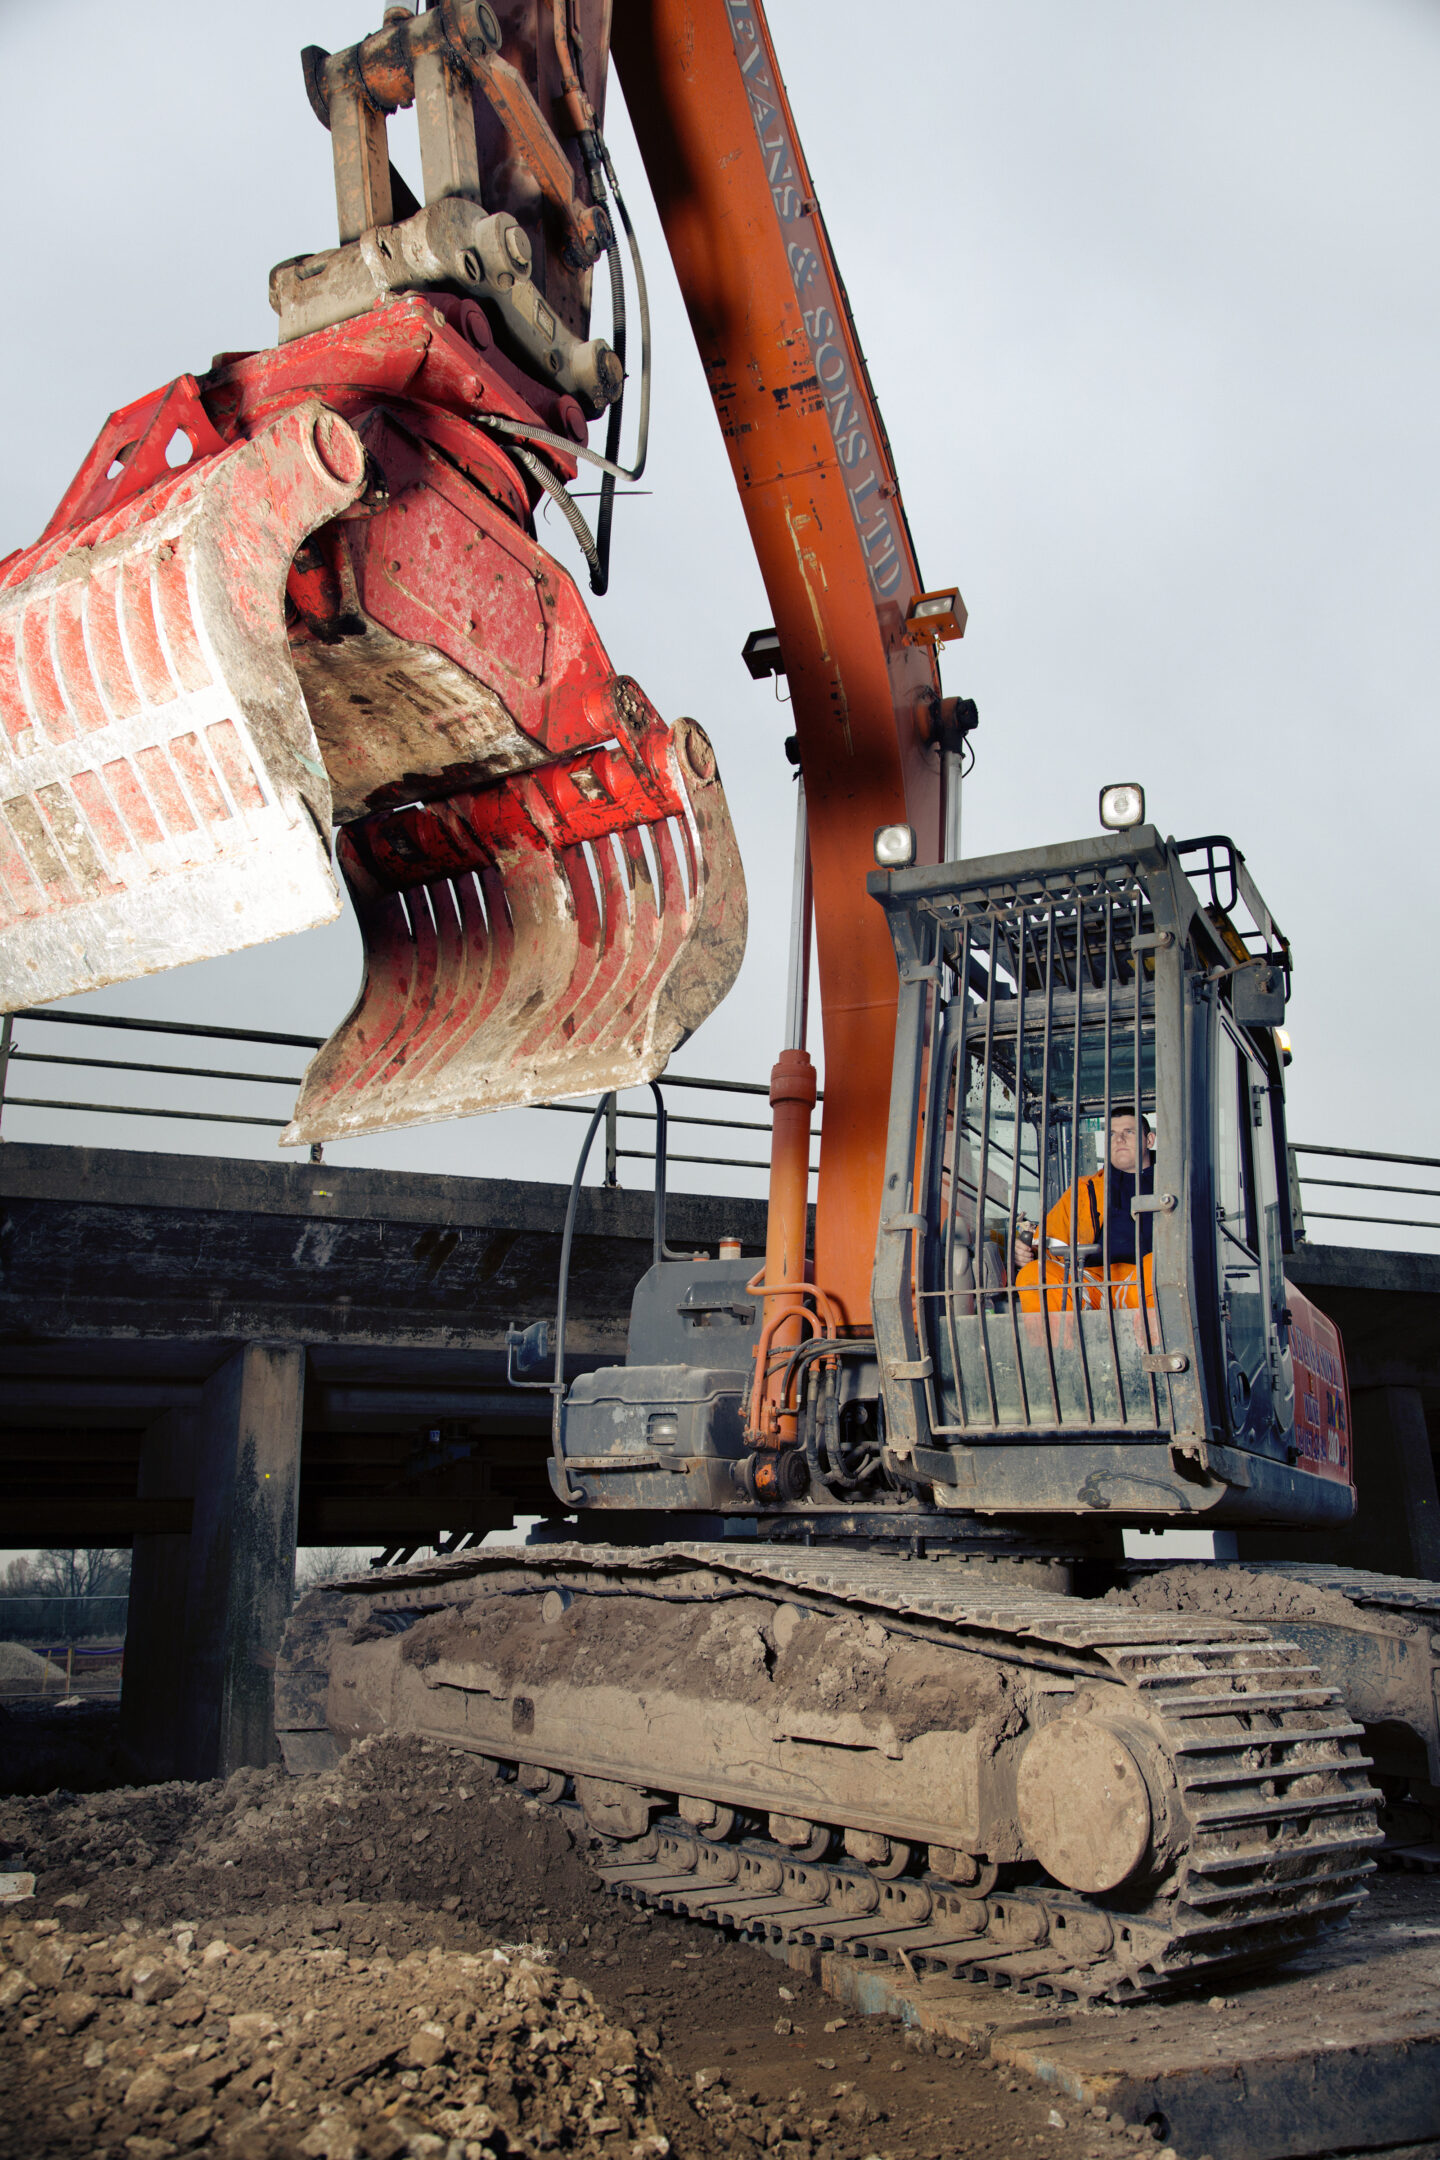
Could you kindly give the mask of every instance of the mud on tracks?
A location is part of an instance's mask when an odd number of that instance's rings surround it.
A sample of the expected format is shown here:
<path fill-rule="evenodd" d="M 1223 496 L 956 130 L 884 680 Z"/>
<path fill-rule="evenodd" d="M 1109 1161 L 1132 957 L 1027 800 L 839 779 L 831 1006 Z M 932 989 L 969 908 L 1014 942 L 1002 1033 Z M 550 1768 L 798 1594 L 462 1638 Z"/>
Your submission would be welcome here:
<path fill-rule="evenodd" d="M 569 1822 L 483 1776 L 477 1760 L 412 1739 L 361 1743 L 332 1774 L 293 1781 L 279 1771 L 243 1771 L 229 1781 L 0 1802 L 0 1867 L 34 1869 L 36 1898 L 0 1912 L 0 2152 L 6 2160 L 162 2160 L 214 2154 L 225 2160 L 563 2160 L 934 2160 L 960 2152 L 994 2160 L 1067 2160 L 1133 2148 L 1114 2126 L 1066 2121 L 1049 2096 L 961 2050 L 910 2039 L 888 2019 L 858 2019 L 756 1948 L 684 1920 L 622 1906 L 601 1887 Z"/>

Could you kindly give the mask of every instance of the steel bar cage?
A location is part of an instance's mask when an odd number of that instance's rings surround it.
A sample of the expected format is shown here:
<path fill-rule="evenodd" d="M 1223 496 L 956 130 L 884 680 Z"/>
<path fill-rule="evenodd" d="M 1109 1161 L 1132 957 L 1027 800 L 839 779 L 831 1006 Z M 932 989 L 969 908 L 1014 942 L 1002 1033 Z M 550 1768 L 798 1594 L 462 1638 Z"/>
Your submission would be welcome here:
<path fill-rule="evenodd" d="M 889 915 L 902 977 L 886 1196 L 875 1282 L 876 1331 L 896 1378 L 885 1397 L 893 1444 L 950 1446 L 1036 1437 L 1166 1440 L 1205 1433 L 1190 1225 L 1205 1182 L 1196 1183 L 1190 1126 L 1196 1085 L 1193 1000 L 1187 991 L 1186 935 L 1202 904 L 1153 828 L 1015 857 L 875 876 L 870 887 Z M 1112 1128 L 1127 1115 L 1151 1128 L 1155 1151 L 1147 1177 L 1138 1132 L 1139 1175 L 1120 1174 L 1109 1160 Z"/>

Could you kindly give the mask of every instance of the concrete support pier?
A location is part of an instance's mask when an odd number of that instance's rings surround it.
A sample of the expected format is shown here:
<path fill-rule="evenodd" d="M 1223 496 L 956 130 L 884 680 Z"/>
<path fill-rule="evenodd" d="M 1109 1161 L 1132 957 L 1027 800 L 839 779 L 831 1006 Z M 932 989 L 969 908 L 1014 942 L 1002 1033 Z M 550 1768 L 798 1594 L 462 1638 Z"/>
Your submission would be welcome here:
<path fill-rule="evenodd" d="M 151 1777 L 214 1778 L 277 1759 L 273 1699 L 275 1655 L 292 1605 L 306 1359 L 300 1346 L 249 1343 L 236 1350 L 204 1384 L 194 1410 L 170 1412 L 144 1436 L 139 1482 L 150 1498 L 192 1500 L 191 1531 L 142 1534 L 136 1537 L 122 1714 L 122 1740 L 136 1767 Z"/>
<path fill-rule="evenodd" d="M 186 1604 L 186 1688 L 176 1768 L 182 1777 L 227 1776 L 239 1766 L 277 1761 L 273 1711 L 274 1664 L 294 1595 L 294 1571 L 305 1361 L 300 1346 L 249 1344 L 235 1353 L 204 1385 L 198 1419 L 198 1454 Z"/>

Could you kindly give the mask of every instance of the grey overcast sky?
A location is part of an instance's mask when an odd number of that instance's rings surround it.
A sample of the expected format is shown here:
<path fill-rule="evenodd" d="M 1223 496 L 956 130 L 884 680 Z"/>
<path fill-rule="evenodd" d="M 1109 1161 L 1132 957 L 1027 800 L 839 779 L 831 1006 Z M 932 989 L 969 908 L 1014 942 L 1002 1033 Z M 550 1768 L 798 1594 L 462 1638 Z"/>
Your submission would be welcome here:
<path fill-rule="evenodd" d="M 887 420 L 927 580 L 962 584 L 972 627 L 946 657 L 947 688 L 976 696 L 983 716 L 964 814 L 968 854 L 1092 832 L 1099 783 L 1139 777 L 1165 830 L 1233 832 L 1297 950 L 1290 1124 L 1300 1138 L 1440 1155 L 1439 1024 L 1424 952 L 1434 939 L 1440 329 L 1440 7 L 1420 0 L 917 0 L 899 8 L 772 0 L 772 30 Z M 272 261 L 334 240 L 328 145 L 303 96 L 297 48 L 348 44 L 375 25 L 365 0 L 255 0 L 244 10 L 73 1 L 62 16 L 12 3 L 0 11 L 0 56 L 11 91 L 0 161 L 11 220 L 8 324 L 0 364 L 0 552 L 33 540 L 108 411 L 222 349 L 273 342 L 265 279 Z M 656 416 L 647 495 L 619 509 L 614 593 L 595 609 L 614 662 L 641 679 L 663 712 L 695 712 L 715 737 L 747 861 L 752 950 L 737 990 L 677 1061 L 682 1070 L 763 1077 L 779 1039 L 790 842 L 784 711 L 739 665 L 744 635 L 769 617 L 698 364 L 618 97 L 609 133 L 644 239 L 656 305 Z M 357 939 L 347 924 L 90 998 L 92 1008 L 321 1032 L 344 1013 L 357 980 Z M 577 1122 L 534 1112 L 334 1149 L 337 1161 L 563 1175 Z M 205 1149 L 207 1128 L 12 1110 L 9 1136 Z M 64 1093 L 61 1076 L 18 1066 L 16 1092 Z M 268 1154 L 272 1136 L 240 1134 L 233 1147 Z"/>

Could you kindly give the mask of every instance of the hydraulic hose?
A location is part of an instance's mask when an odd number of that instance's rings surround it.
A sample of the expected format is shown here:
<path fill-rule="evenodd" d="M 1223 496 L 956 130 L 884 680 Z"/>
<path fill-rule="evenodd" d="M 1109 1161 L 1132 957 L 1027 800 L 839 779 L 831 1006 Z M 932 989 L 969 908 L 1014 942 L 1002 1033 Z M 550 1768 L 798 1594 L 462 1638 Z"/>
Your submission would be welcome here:
<path fill-rule="evenodd" d="M 607 148 L 597 129 L 595 137 L 605 174 L 597 164 L 590 167 L 592 190 L 598 200 L 604 200 L 606 175 L 627 238 L 634 272 L 641 331 L 641 403 L 635 464 L 629 469 L 618 466 L 624 403 L 623 389 L 608 418 L 605 457 L 613 469 L 603 477 L 597 528 L 597 543 L 607 587 L 616 476 L 638 481 L 644 471 L 648 449 L 651 378 L 648 293 L 637 239 L 617 183 Z M 607 251 L 611 285 L 612 313 L 611 342 L 623 369 L 626 357 L 628 329 L 623 274 L 617 242 L 613 237 Z"/>
<path fill-rule="evenodd" d="M 583 515 L 565 487 L 540 460 L 517 443 L 512 454 L 532 476 L 540 487 L 556 502 L 582 550 L 590 570 L 591 591 L 603 595 L 607 582 L 606 572 L 597 551 L 596 542 Z"/>
<path fill-rule="evenodd" d="M 568 0 L 554 0 L 552 15 L 554 45 L 567 108 L 581 151 L 596 208 L 605 205 L 607 181 L 626 236 L 634 274 L 641 333 L 641 400 L 636 461 L 630 470 L 618 465 L 624 402 L 623 373 L 627 350 L 627 313 L 622 262 L 613 230 L 606 250 L 611 292 L 611 343 L 622 368 L 622 391 L 609 413 L 594 558 L 591 564 L 591 589 L 598 597 L 607 591 L 616 478 L 638 480 L 644 471 L 648 449 L 651 379 L 651 343 L 648 292 L 639 245 L 595 111 L 576 65 L 567 18 Z"/>
<path fill-rule="evenodd" d="M 513 438 L 554 448 L 619 478 L 631 478 L 630 474 L 587 446 L 531 423 L 512 420 L 501 415 L 476 413 L 469 416 L 475 425 L 492 429 Z"/>
<path fill-rule="evenodd" d="M 592 577 L 592 589 L 599 595 L 608 590 L 608 584 L 613 514 L 624 405 L 623 376 L 626 354 L 626 317 L 623 275 L 617 244 L 612 236 L 606 251 L 611 291 L 611 344 L 622 369 L 622 390 L 608 414 L 604 457 L 611 468 L 602 477 L 596 529 L 596 543 L 600 569 L 600 583 Z M 597 168 L 592 168 L 592 182 L 599 177 Z"/>
<path fill-rule="evenodd" d="M 583 1176 L 596 1134 L 614 1097 L 613 1092 L 604 1097 L 593 1114 L 580 1151 L 569 1194 L 560 1256 L 555 1329 L 555 1363 L 552 1384 L 552 1458 L 558 1497 L 568 1506 L 583 1505 L 584 1493 L 572 1491 L 567 1476 L 563 1449 L 566 1387 L 564 1365 L 571 1252 Z"/>

